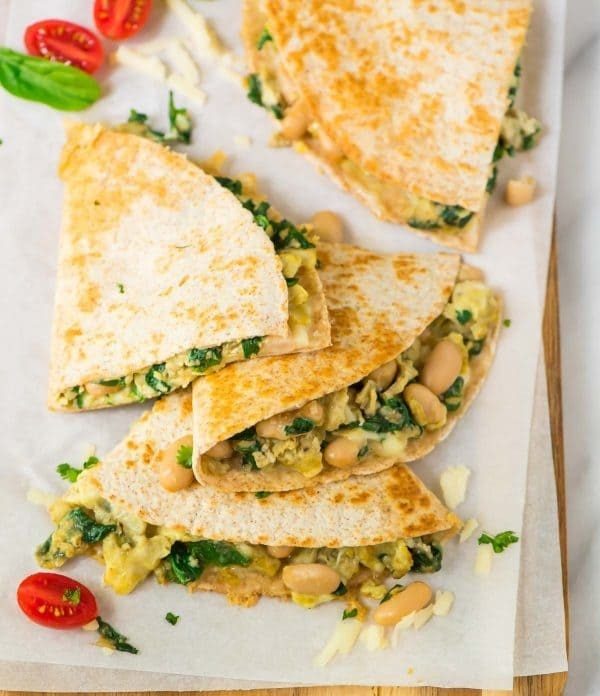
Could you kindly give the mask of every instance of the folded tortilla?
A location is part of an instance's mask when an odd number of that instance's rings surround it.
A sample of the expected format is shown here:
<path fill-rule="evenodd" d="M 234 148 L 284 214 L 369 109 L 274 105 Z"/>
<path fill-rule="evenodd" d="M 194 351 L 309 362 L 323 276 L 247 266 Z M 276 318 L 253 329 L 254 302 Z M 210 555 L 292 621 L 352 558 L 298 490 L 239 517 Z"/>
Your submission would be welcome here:
<path fill-rule="evenodd" d="M 332 325 L 332 346 L 321 351 L 302 355 L 284 356 L 230 366 L 193 384 L 194 416 L 194 473 L 200 482 L 229 491 L 278 491 L 302 488 L 381 471 L 396 462 L 421 459 L 446 437 L 474 399 L 489 370 L 495 350 L 501 318 L 501 300 L 480 278 L 478 270 L 461 265 L 458 255 L 383 255 L 346 245 L 320 245 L 321 274 Z M 421 381 L 426 356 L 442 341 L 454 343 L 459 353 L 459 370 L 455 381 L 438 399 L 439 421 L 431 422 L 409 398 L 412 383 Z M 325 446 L 340 437 L 354 442 L 357 454 L 352 463 L 328 465 Z M 369 374 L 386 364 L 393 374 L 391 383 L 378 389 Z M 265 436 L 263 424 L 275 422 L 277 433 Z"/>
<path fill-rule="evenodd" d="M 336 568 L 348 590 L 369 580 L 380 583 L 390 576 L 399 577 L 411 571 L 432 572 L 440 568 L 442 552 L 439 544 L 458 529 L 460 523 L 406 466 L 398 466 L 376 475 L 321 487 L 316 490 L 257 496 L 251 493 L 230 495 L 194 482 L 185 489 L 169 493 L 159 482 L 157 455 L 181 438 L 192 434 L 192 402 L 189 390 L 181 390 L 161 399 L 133 425 L 127 437 L 96 466 L 84 471 L 63 497 L 52 503 L 49 510 L 56 527 L 51 536 L 37 550 L 37 560 L 45 568 L 58 568 L 74 556 L 90 553 L 106 565 L 104 581 L 119 593 L 127 593 L 154 571 L 160 582 L 180 582 L 195 590 L 211 590 L 227 594 L 233 602 L 251 604 L 261 595 L 291 598 L 307 606 L 337 598 L 333 595 L 293 597 L 281 580 L 281 568 L 288 562 L 321 562 Z M 293 546 L 290 558 L 279 560 L 269 555 L 266 546 Z"/>
<path fill-rule="evenodd" d="M 495 183 L 495 162 L 504 154 L 534 146 L 541 124 L 513 106 L 520 74 L 519 58 L 531 16 L 531 0 L 486 1 L 471 3 L 437 0 L 425 3 L 380 2 L 329 0 L 244 0 L 243 34 L 249 70 L 249 96 L 285 123 L 288 115 L 305 124 L 290 136 L 295 146 L 382 218 L 407 224 L 418 234 L 458 249 L 471 252 L 477 247 L 484 208 Z"/>
<path fill-rule="evenodd" d="M 59 169 L 65 184 L 64 214 L 61 233 L 50 367 L 49 407 L 76 411 L 120 405 L 162 395 L 228 363 L 253 357 L 316 349 L 329 344 L 329 325 L 321 286 L 316 269 L 316 252 L 308 234 L 282 221 L 274 239 L 259 225 L 239 182 L 216 179 L 178 153 L 144 138 L 95 125 L 71 124 Z"/>

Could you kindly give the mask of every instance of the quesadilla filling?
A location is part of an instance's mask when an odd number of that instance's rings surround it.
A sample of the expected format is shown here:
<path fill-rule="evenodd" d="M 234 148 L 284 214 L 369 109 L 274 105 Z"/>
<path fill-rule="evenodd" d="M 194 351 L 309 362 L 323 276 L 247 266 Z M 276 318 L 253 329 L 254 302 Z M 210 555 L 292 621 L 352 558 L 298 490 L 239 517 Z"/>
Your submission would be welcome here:
<path fill-rule="evenodd" d="M 278 55 L 276 43 L 265 26 L 256 38 L 256 49 L 254 61 L 257 72 L 249 75 L 247 81 L 247 95 L 250 100 L 271 112 L 281 123 L 281 131 L 274 144 L 283 145 L 292 142 L 299 151 L 312 151 L 335 168 L 349 186 L 376 205 L 383 217 L 400 219 L 413 228 L 425 230 L 437 230 L 456 233 L 468 226 L 476 213 L 458 205 L 445 205 L 401 189 L 397 185 L 383 181 L 365 171 L 360 165 L 349 159 L 324 131 L 316 121 L 311 121 L 308 111 L 290 83 Z M 494 153 L 486 188 L 488 194 L 494 190 L 497 174 L 497 163 L 505 153 L 513 157 L 517 152 L 530 149 L 536 144 L 541 130 L 541 123 L 513 106 L 520 82 L 521 68 L 517 61 L 508 92 L 508 108 L 502 123 L 500 137 Z"/>
<path fill-rule="evenodd" d="M 42 568 L 60 569 L 70 558 L 88 554 L 105 564 L 104 582 L 119 594 L 127 594 L 153 572 L 160 584 L 171 582 L 186 585 L 190 590 L 213 589 L 225 593 L 231 602 L 253 605 L 261 594 L 287 598 L 307 608 L 340 598 L 347 600 L 361 594 L 381 600 L 388 590 L 383 583 L 390 578 L 401 578 L 409 572 L 428 573 L 439 571 L 442 563 L 442 549 L 435 536 L 402 539 L 370 546 L 334 548 L 303 548 L 288 546 L 271 546 L 211 540 L 193 536 L 179 530 L 149 525 L 137 517 L 120 509 L 98 495 L 97 487 L 89 484 L 90 478 L 85 471 L 63 497 L 51 504 L 49 510 L 55 529 L 49 537 L 36 551 L 36 560 Z M 303 574 L 302 565 L 318 563 L 321 581 L 304 587 L 295 576 Z"/>
<path fill-rule="evenodd" d="M 473 278 L 477 271 L 463 266 L 451 297 L 443 311 L 410 346 L 393 360 L 376 369 L 357 383 L 309 402 L 299 409 L 278 414 L 240 433 L 224 443 L 220 443 L 201 456 L 200 465 L 207 474 L 224 475 L 233 470 L 259 471 L 277 467 L 287 467 L 310 479 L 327 467 L 349 468 L 372 456 L 387 458 L 402 458 L 409 443 L 420 438 L 427 432 L 442 428 L 451 414 L 460 408 L 472 377 L 472 363 L 497 325 L 500 311 L 497 298 L 483 282 Z"/>
<path fill-rule="evenodd" d="M 129 375 L 119 375 L 94 382 L 78 385 L 64 391 L 59 398 L 59 405 L 75 409 L 122 405 L 167 394 L 176 389 L 184 388 L 199 376 L 219 370 L 227 364 L 252 358 L 269 352 L 271 345 L 286 339 L 256 336 L 211 347 L 194 347 L 157 364 L 147 366 Z M 308 331 L 313 315 L 311 297 L 305 286 L 307 282 L 306 274 L 317 267 L 315 236 L 309 226 L 298 228 L 288 221 L 279 217 L 265 200 L 255 200 L 247 190 L 252 181 L 246 176 L 246 188 L 241 180 L 215 177 L 220 184 L 229 189 L 252 214 L 256 222 L 268 234 L 283 265 L 283 272 L 288 288 L 288 327 L 295 346 L 308 345 L 309 339 Z"/>

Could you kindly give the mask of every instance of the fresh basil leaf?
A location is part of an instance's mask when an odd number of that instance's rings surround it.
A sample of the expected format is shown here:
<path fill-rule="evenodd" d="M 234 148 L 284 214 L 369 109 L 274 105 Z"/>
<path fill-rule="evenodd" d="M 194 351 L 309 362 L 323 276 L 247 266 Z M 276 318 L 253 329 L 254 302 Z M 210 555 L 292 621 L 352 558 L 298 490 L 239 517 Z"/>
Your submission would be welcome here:
<path fill-rule="evenodd" d="M 0 47 L 0 84 L 9 92 L 15 96 L 32 101 L 40 102 L 57 109 L 67 111 L 77 111 L 85 109 L 95 102 L 100 96 L 100 85 L 94 78 L 82 70 L 63 63 L 17 52 L 5 47 Z"/>

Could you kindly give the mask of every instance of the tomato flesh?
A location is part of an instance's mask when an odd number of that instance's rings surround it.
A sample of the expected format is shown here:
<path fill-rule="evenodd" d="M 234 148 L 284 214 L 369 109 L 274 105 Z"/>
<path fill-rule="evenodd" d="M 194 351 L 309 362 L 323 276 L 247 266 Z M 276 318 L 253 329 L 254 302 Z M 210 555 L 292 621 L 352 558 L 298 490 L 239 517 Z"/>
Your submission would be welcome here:
<path fill-rule="evenodd" d="M 93 32 L 77 24 L 57 19 L 48 19 L 30 25 L 25 31 L 24 40 L 27 49 L 30 55 L 39 56 L 73 65 L 89 73 L 95 72 L 101 65 L 104 59 L 104 51 L 99 39 Z"/>
<path fill-rule="evenodd" d="M 21 609 L 32 621 L 47 627 L 62 629 L 80 627 L 95 619 L 98 614 L 97 603 L 91 591 L 82 584 L 66 576 L 54 573 L 38 572 L 27 577 L 20 584 L 17 590 L 17 600 Z"/>
<path fill-rule="evenodd" d="M 97 29 L 106 37 L 115 40 L 128 38 L 134 35 L 144 26 L 148 19 L 152 6 L 152 0 L 95 0 L 94 9 L 94 18 Z"/>

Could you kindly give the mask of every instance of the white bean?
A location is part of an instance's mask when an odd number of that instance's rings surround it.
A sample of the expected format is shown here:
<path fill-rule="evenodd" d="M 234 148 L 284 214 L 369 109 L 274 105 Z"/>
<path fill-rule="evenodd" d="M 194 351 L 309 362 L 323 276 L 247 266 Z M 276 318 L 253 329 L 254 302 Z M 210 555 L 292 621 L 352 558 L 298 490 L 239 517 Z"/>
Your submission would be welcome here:
<path fill-rule="evenodd" d="M 385 626 L 395 625 L 403 618 L 414 611 L 418 611 L 428 605 L 432 599 L 432 589 L 425 583 L 418 581 L 409 584 L 401 591 L 394 595 L 387 601 L 377 607 L 373 613 L 373 619 L 377 624 Z"/>
<path fill-rule="evenodd" d="M 341 581 L 340 575 L 334 570 L 328 566 L 317 563 L 309 564 L 293 564 L 285 566 L 282 572 L 282 579 L 285 586 L 293 592 L 301 594 L 314 595 L 330 594 L 337 589 Z"/>
<path fill-rule="evenodd" d="M 156 459 L 160 484 L 168 491 L 173 492 L 186 488 L 194 481 L 194 475 L 192 470 L 181 465 L 177 460 L 177 454 L 181 447 L 191 447 L 193 440 L 191 434 L 175 441 L 156 455 Z"/>
<path fill-rule="evenodd" d="M 429 354 L 422 369 L 418 380 L 435 394 L 441 394 L 447 390 L 454 382 L 460 373 L 462 366 L 463 356 L 460 347 L 449 339 L 444 339 L 437 344 Z"/>

